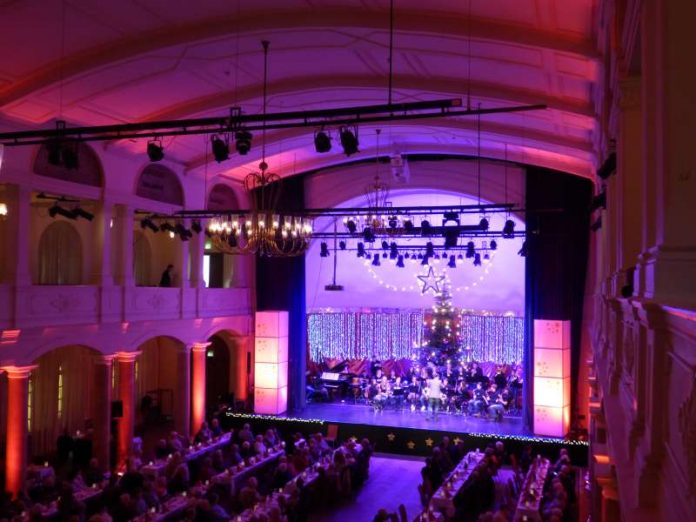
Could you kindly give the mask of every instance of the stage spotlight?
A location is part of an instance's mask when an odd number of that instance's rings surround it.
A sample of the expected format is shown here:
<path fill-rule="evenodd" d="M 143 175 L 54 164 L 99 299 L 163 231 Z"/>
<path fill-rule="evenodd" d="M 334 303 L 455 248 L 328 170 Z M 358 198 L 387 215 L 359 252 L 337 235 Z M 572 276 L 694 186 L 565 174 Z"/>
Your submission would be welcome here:
<path fill-rule="evenodd" d="M 365 251 L 364 244 L 361 242 L 360 241 L 357 245 L 357 258 L 366 257 L 366 253 Z"/>
<path fill-rule="evenodd" d="M 196 220 L 191 223 L 191 228 L 195 233 L 199 234 L 202 230 L 202 226 L 200 222 Z"/>
<path fill-rule="evenodd" d="M 147 143 L 147 155 L 151 162 L 159 162 L 164 158 L 164 154 L 163 147 L 160 140 L 152 140 Z"/>
<path fill-rule="evenodd" d="M 476 253 L 474 257 L 474 263 L 473 261 L 474 266 L 481 266 L 481 257 L 480 253 Z"/>
<path fill-rule="evenodd" d="M 314 139 L 314 143 L 316 152 L 321 153 L 326 153 L 330 151 L 332 147 L 331 143 L 331 139 L 330 135 L 326 132 L 324 130 L 315 132 Z"/>
<path fill-rule="evenodd" d="M 434 260 L 438 260 L 439 262 L 440 256 L 438 254 L 434 254 L 436 255 L 432 256 Z"/>
<path fill-rule="evenodd" d="M 396 264 L 396 266 L 400 268 L 404 268 L 405 267 L 404 262 L 404 255 L 399 255 Z"/>
<path fill-rule="evenodd" d="M 474 258 L 475 256 L 475 246 L 473 241 L 469 241 L 466 246 L 467 248 L 466 253 L 466 257 L 467 259 Z"/>
<path fill-rule="evenodd" d="M 456 248 L 457 244 L 459 233 L 458 227 L 446 227 L 443 232 L 443 235 L 445 239 L 444 248 L 447 250 L 451 248 Z"/>
<path fill-rule="evenodd" d="M 72 213 L 77 217 L 81 217 L 91 222 L 94 218 L 94 214 L 87 211 L 78 206 L 73 209 L 72 208 Z"/>
<path fill-rule="evenodd" d="M 419 259 L 423 259 L 424 257 L 422 253 L 418 253 L 417 258 Z"/>
<path fill-rule="evenodd" d="M 370 243 L 374 243 L 376 239 L 373 230 L 369 227 L 365 227 L 363 231 L 363 238 L 365 242 Z"/>
<path fill-rule="evenodd" d="M 421 223 L 421 234 L 424 238 L 431 235 L 431 225 L 428 220 L 423 220 Z"/>
<path fill-rule="evenodd" d="M 340 132 L 340 137 L 341 145 L 346 155 L 349 156 L 358 152 L 359 152 L 358 147 L 359 143 L 357 135 L 357 129 L 355 132 L 351 131 L 348 127 L 341 127 Z"/>
<path fill-rule="evenodd" d="M 449 258 L 448 265 L 446 265 L 450 268 L 456 268 L 456 259 L 454 255 L 450 255 Z"/>
<path fill-rule="evenodd" d="M 175 232 L 175 230 L 174 226 L 167 222 L 163 222 L 159 227 L 160 231 L 164 231 Z"/>
<path fill-rule="evenodd" d="M 464 258 L 464 256 L 460 253 L 457 257 L 457 261 L 459 262 L 463 262 Z"/>
<path fill-rule="evenodd" d="M 486 231 L 484 230 L 488 230 L 489 226 L 489 221 L 484 217 L 480 219 L 479 225 L 480 229 Z"/>
<path fill-rule="evenodd" d="M 237 152 L 241 155 L 247 155 L 251 148 L 252 139 L 252 135 L 249 131 L 243 130 L 238 130 L 235 134 L 235 148 Z"/>
<path fill-rule="evenodd" d="M 75 220 L 77 217 L 72 211 L 65 209 L 61 207 L 56 203 L 48 210 L 50 217 L 55 218 L 56 215 L 60 215 L 69 219 Z"/>
<path fill-rule="evenodd" d="M 328 246 L 326 242 L 321 242 L 320 247 L 320 257 L 324 258 L 329 257 L 329 251 Z"/>
<path fill-rule="evenodd" d="M 393 229 L 397 228 L 398 224 L 398 219 L 394 216 L 390 216 L 388 219 L 388 226 L 392 229 Z"/>
<path fill-rule="evenodd" d="M 143 229 L 147 228 L 156 233 L 159 231 L 159 227 L 149 218 L 143 218 L 141 221 L 141 228 Z"/>
<path fill-rule="evenodd" d="M 497 242 L 495 240 L 491 240 L 490 243 L 490 249 L 494 251 L 497 250 Z"/>
<path fill-rule="evenodd" d="M 434 255 L 434 247 L 432 242 L 428 242 L 426 245 L 426 249 L 425 256 L 428 257 L 433 257 Z"/>
<path fill-rule="evenodd" d="M 345 241 L 341 241 L 340 240 L 339 245 L 340 250 L 346 250 L 346 246 L 347 246 Z"/>
<path fill-rule="evenodd" d="M 490 261 L 490 257 L 488 253 L 485 253 L 483 257 L 483 263 L 486 264 Z"/>
<path fill-rule="evenodd" d="M 344 223 L 346 227 L 351 234 L 355 233 L 357 229 L 357 225 L 355 221 L 351 218 L 344 218 Z"/>
<path fill-rule="evenodd" d="M 211 138 L 211 147 L 213 156 L 216 162 L 221 163 L 229 158 L 229 145 L 227 141 L 221 138 L 214 134 Z"/>
<path fill-rule="evenodd" d="M 413 222 L 410 218 L 403 220 L 403 224 L 405 231 L 406 231 L 410 233 L 413 232 L 414 228 L 415 228 Z"/>
<path fill-rule="evenodd" d="M 375 266 L 381 266 L 380 257 L 378 253 L 377 253 L 373 255 L 372 265 Z"/>
<path fill-rule="evenodd" d="M 398 255 L 397 243 L 393 242 L 390 245 L 390 253 L 389 255 L 390 259 L 396 259 Z"/>
<path fill-rule="evenodd" d="M 389 245 L 388 242 L 383 240 L 381 243 L 381 246 L 383 250 L 387 250 L 389 249 Z"/>
<path fill-rule="evenodd" d="M 501 235 L 505 238 L 514 238 L 514 233 L 515 225 L 514 221 L 513 221 L 509 219 L 505 222 L 504 227 Z"/>
<path fill-rule="evenodd" d="M 443 227 L 447 222 L 451 221 L 455 222 L 459 225 L 459 214 L 456 212 L 451 211 L 449 212 L 445 212 L 443 215 Z"/>
<path fill-rule="evenodd" d="M 408 252 L 407 251 L 404 255 L 405 260 L 406 259 L 410 259 L 408 258 L 410 257 Z"/>
<path fill-rule="evenodd" d="M 188 241 L 192 236 L 192 232 L 184 227 L 182 223 L 177 223 L 174 227 L 174 229 L 175 233 L 179 235 L 180 239 L 183 241 Z"/>
<path fill-rule="evenodd" d="M 424 255 L 422 259 L 421 264 L 423 266 L 427 266 L 429 264 L 428 261 L 428 256 L 426 255 Z M 419 256 L 420 258 L 420 255 Z"/>
<path fill-rule="evenodd" d="M 528 251 L 526 241 L 524 241 L 518 253 L 521 257 L 526 257 L 528 253 Z"/>

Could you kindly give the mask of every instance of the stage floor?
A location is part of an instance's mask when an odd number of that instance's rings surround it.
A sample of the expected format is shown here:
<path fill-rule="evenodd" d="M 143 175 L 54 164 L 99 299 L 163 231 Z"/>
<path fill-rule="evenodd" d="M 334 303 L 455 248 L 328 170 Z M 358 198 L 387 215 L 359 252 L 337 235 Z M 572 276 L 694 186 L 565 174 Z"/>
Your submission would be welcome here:
<path fill-rule="evenodd" d="M 330 422 L 370 425 L 385 427 L 396 427 L 449 432 L 494 434 L 505 435 L 532 435 L 524 427 L 521 417 L 504 417 L 500 423 L 489 419 L 444 413 L 440 412 L 436 421 L 426 418 L 426 412 L 416 411 L 412 412 L 407 409 L 398 410 L 388 409 L 377 412 L 370 406 L 361 404 L 339 403 L 309 403 L 302 413 L 294 413 L 292 417 L 304 419 L 319 419 Z"/>

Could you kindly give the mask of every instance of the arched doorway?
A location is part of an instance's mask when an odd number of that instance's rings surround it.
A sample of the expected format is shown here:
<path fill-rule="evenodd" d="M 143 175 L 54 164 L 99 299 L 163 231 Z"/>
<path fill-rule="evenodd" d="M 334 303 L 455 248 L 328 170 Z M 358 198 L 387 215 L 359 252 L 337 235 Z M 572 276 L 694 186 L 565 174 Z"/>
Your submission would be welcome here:
<path fill-rule="evenodd" d="M 159 336 L 150 339 L 141 344 L 137 349 L 142 353 L 135 362 L 137 407 L 136 423 L 139 427 L 158 425 L 174 425 L 175 429 L 187 434 L 189 414 L 176 406 L 185 402 L 181 399 L 185 393 L 190 393 L 190 389 L 185 390 L 181 381 L 182 369 L 186 361 L 182 358 L 187 355 L 184 349 L 184 343 L 172 337 L 166 336 Z"/>
<path fill-rule="evenodd" d="M 230 397 L 230 349 L 224 339 L 218 335 L 215 335 L 209 339 L 211 343 L 207 350 L 206 357 L 206 403 L 210 411 L 215 408 L 220 404 L 224 402 L 229 403 Z"/>
<path fill-rule="evenodd" d="M 56 453 L 58 437 L 65 431 L 77 441 L 92 429 L 95 390 L 94 374 L 95 356 L 99 355 L 99 351 L 80 345 L 71 345 L 58 348 L 42 355 L 34 362 L 37 366 L 30 374 L 28 388 L 28 429 L 30 437 L 30 452 L 32 456 L 48 456 Z M 76 457 L 89 459 L 88 455 L 76 451 Z"/>
<path fill-rule="evenodd" d="M 56 221 L 47 226 L 41 235 L 39 243 L 38 256 L 38 284 L 47 285 L 79 285 L 82 281 L 82 242 L 79 234 L 73 225 L 65 221 Z"/>

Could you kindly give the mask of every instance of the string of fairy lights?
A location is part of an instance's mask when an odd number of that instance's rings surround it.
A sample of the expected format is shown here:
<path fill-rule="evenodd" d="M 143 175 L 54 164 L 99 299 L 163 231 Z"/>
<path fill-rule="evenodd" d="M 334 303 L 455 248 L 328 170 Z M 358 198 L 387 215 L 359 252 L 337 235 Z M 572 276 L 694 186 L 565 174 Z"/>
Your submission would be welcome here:
<path fill-rule="evenodd" d="M 426 343 L 424 328 L 432 328 L 425 310 L 410 310 L 384 311 L 367 309 L 362 311 L 312 312 L 307 315 L 310 360 L 318 362 L 328 359 L 370 359 L 375 357 L 381 360 L 413 358 Z M 522 360 L 524 345 L 524 319 L 510 314 L 502 315 L 485 312 L 458 311 L 456 322 L 452 327 L 457 328 L 464 356 L 479 361 L 496 361 L 500 363 L 519 364 Z"/>

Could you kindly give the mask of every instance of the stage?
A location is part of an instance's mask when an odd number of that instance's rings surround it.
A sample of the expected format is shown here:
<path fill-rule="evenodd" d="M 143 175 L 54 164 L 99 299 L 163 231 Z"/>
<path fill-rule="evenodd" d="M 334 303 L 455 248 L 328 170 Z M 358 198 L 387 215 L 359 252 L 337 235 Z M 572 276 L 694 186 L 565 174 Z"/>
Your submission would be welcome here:
<path fill-rule="evenodd" d="M 440 412 L 436 421 L 430 420 L 426 412 L 417 410 L 413 412 L 406 408 L 398 410 L 387 408 L 378 412 L 367 404 L 337 403 L 309 403 L 301 413 L 296 413 L 294 417 L 304 419 L 321 419 L 328 422 L 332 422 L 389 427 L 395 426 L 423 430 L 453 432 L 517 435 L 532 435 L 524 427 L 520 416 L 505 416 L 500 423 L 484 417 L 479 417 Z"/>
<path fill-rule="evenodd" d="M 433 445 L 439 443 L 443 436 L 447 436 L 456 443 L 461 441 L 467 450 L 482 449 L 498 440 L 503 441 L 509 451 L 519 453 L 526 446 L 531 446 L 534 454 L 540 454 L 556 461 L 560 448 L 567 448 L 575 465 L 587 465 L 588 443 L 584 441 L 535 436 L 524 429 L 521 417 L 505 417 L 501 423 L 483 418 L 471 417 L 441 413 L 436 421 L 426 420 L 425 412 L 419 412 L 387 410 L 375 413 L 370 406 L 338 403 L 308 404 L 304 411 L 274 416 L 229 412 L 223 417 L 223 427 L 238 429 L 246 423 L 252 424 L 257 433 L 269 427 L 277 427 L 287 444 L 292 444 L 293 434 L 300 433 L 304 435 L 320 432 L 336 442 L 352 439 L 368 438 L 378 452 L 416 456 L 426 456 L 431 454 Z"/>

